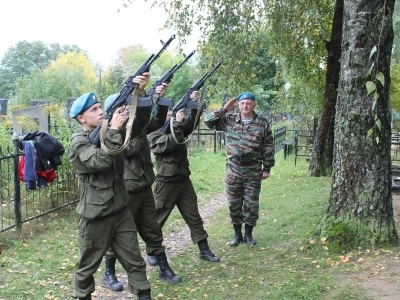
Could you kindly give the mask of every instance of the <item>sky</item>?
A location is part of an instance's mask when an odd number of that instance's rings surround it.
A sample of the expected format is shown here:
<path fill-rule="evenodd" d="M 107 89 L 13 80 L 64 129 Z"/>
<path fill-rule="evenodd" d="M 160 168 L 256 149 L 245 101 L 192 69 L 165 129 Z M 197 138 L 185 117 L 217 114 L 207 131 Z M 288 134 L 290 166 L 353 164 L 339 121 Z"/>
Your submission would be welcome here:
<path fill-rule="evenodd" d="M 125 9 L 122 0 L 11 0 L 7 1 L 3 0 L 0 3 L 0 22 L 1 33 L 0 42 L 0 61 L 7 49 L 16 45 L 20 40 L 35 41 L 42 41 L 46 44 L 57 43 L 61 45 L 76 45 L 80 48 L 87 51 L 91 60 L 103 66 L 110 64 L 118 51 L 121 47 L 136 44 L 141 44 L 155 54 L 161 47 L 160 40 L 167 41 L 174 32 L 170 30 L 160 30 L 166 20 L 167 14 L 159 7 L 151 8 L 152 0 L 133 0 L 134 5 L 130 5 Z M 188 43 L 183 47 L 184 53 L 189 53 L 197 48 L 195 38 L 187 37 Z M 178 47 L 178 37 L 171 44 L 169 48 Z"/>

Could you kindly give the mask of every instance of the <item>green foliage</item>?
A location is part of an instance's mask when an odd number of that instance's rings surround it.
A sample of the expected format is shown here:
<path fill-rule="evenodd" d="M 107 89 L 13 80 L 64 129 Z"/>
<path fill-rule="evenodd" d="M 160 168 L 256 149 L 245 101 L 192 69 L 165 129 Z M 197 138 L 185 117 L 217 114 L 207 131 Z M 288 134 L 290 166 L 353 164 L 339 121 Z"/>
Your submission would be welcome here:
<path fill-rule="evenodd" d="M 13 105 L 20 104 L 28 106 L 30 101 L 34 99 L 39 100 L 48 100 L 52 103 L 57 104 L 64 104 L 68 97 L 77 97 L 89 91 L 95 91 L 97 84 L 97 80 L 95 72 L 91 63 L 88 59 L 85 53 L 73 51 L 66 53 L 61 53 L 54 62 L 53 62 L 43 70 L 36 69 L 32 71 L 30 75 L 17 78 L 15 85 L 15 94 L 10 100 Z"/>
<path fill-rule="evenodd" d="M 102 95 L 104 99 L 110 95 L 119 91 L 128 77 L 131 76 L 134 71 L 143 64 L 152 53 L 141 45 L 133 45 L 121 48 L 118 52 L 118 56 L 115 64 L 106 70 L 102 79 Z M 194 57 L 192 57 L 175 73 L 173 79 L 169 85 L 167 92 L 166 97 L 173 97 L 176 101 L 180 99 L 195 80 L 197 74 L 194 65 Z M 176 64 L 179 64 L 184 58 L 182 54 L 172 50 L 167 49 L 152 66 L 150 72 L 151 76 L 149 84 L 146 88 L 150 89 L 154 82 L 155 82 L 167 71 Z"/>
<path fill-rule="evenodd" d="M 15 46 L 8 48 L 4 56 L 1 61 L 0 68 L 0 98 L 10 98 L 14 90 L 14 82 L 20 77 L 29 75 L 36 70 L 42 70 L 49 65 L 51 61 L 55 60 L 59 53 L 65 53 L 69 51 L 81 51 L 76 45 L 66 45 L 62 46 L 56 43 L 52 44 L 49 46 L 40 41 L 29 42 L 24 40 L 18 42 Z"/>
<path fill-rule="evenodd" d="M 392 63 L 391 68 L 391 75 L 390 96 L 390 103 L 391 107 L 397 111 L 400 111 L 400 63 Z"/>
<path fill-rule="evenodd" d="M 324 85 L 326 59 L 327 55 L 324 43 L 329 40 L 333 13 L 334 1 L 330 0 L 319 1 L 317 5 L 313 3 L 292 0 L 278 1 L 247 1 L 215 0 L 209 1 L 195 0 L 190 2 L 159 0 L 153 0 L 154 5 L 164 7 L 169 16 L 166 26 L 174 29 L 179 36 L 187 36 L 191 34 L 195 27 L 201 30 L 201 42 L 202 68 L 221 60 L 225 63 L 218 72 L 218 77 L 215 83 L 216 87 L 210 87 L 213 92 L 217 91 L 234 95 L 244 90 L 263 88 L 262 94 L 269 99 L 263 99 L 262 106 L 266 109 L 270 107 L 295 113 L 307 113 L 300 116 L 306 121 L 312 115 L 320 112 L 322 106 Z M 290 93 L 282 88 L 284 82 L 290 83 Z M 272 81 L 273 77 L 279 81 L 274 80 L 274 84 L 265 84 L 265 80 Z"/>

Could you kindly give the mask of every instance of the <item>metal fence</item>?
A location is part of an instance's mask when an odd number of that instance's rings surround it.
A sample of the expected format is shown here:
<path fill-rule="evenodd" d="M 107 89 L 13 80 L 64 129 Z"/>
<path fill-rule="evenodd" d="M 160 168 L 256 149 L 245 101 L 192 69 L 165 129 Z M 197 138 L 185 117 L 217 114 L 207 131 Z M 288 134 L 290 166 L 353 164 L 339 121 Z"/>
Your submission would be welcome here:
<path fill-rule="evenodd" d="M 1 171 L 0 190 L 1 203 L 0 210 L 0 232 L 15 228 L 20 231 L 22 223 L 35 219 L 78 201 L 78 181 L 67 158 L 67 153 L 62 156 L 62 164 L 56 172 L 58 177 L 45 187 L 38 187 L 34 190 L 27 190 L 25 183 L 20 181 L 19 176 L 20 171 L 19 166 L 19 161 L 22 154 L 19 149 L 18 141 L 18 137 L 13 137 L 13 147 L 0 148 L 0 167 Z"/>
<path fill-rule="evenodd" d="M 78 202 L 79 194 L 79 187 L 78 180 L 68 159 L 67 149 L 62 158 L 62 165 L 56 170 L 57 178 L 45 187 L 41 187 L 34 190 L 27 190 L 25 183 L 20 181 L 19 174 L 20 174 L 19 163 L 20 158 L 23 154 L 19 148 L 19 139 L 16 135 L 12 141 L 12 146 L 0 147 L 0 168 L 1 172 L 0 187 L 1 206 L 0 207 L 0 232 L 12 229 L 21 230 L 22 223 L 27 222 L 53 212 L 62 208 Z M 187 143 L 189 153 L 200 149 L 203 151 L 216 152 L 225 149 L 225 137 L 223 132 L 219 132 L 206 128 L 199 127 L 193 133 Z M 284 143 L 288 141 L 286 136 L 287 131 L 285 126 L 274 130 L 274 138 L 275 153 L 286 147 Z"/>

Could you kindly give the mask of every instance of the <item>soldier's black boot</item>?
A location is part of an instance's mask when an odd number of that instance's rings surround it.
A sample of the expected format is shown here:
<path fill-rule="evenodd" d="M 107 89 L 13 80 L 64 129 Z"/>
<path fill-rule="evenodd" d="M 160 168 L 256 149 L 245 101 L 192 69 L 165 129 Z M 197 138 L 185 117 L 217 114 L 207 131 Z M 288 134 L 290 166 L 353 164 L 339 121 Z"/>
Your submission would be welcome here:
<path fill-rule="evenodd" d="M 197 243 L 200 251 L 200 259 L 205 260 L 212 262 L 219 262 L 220 260 L 217 256 L 210 251 L 207 239 L 203 239 L 205 240 L 200 241 Z"/>
<path fill-rule="evenodd" d="M 82 300 L 91 300 L 92 299 L 90 294 L 84 297 L 80 297 L 77 299 Z"/>
<path fill-rule="evenodd" d="M 115 266 L 116 260 L 115 256 L 110 258 L 106 257 L 105 260 L 105 272 L 103 275 L 103 282 L 106 284 L 107 288 L 113 291 L 121 291 L 123 290 L 123 286 L 118 280 L 115 275 Z"/>
<path fill-rule="evenodd" d="M 147 261 L 149 264 L 149 265 L 153 266 L 157 266 L 158 264 L 157 257 L 155 256 L 148 255 Z"/>
<path fill-rule="evenodd" d="M 242 225 L 241 224 L 237 225 L 235 224 L 233 225 L 234 229 L 235 235 L 233 239 L 231 240 L 230 245 L 231 247 L 235 247 L 239 245 L 239 243 L 242 243 L 243 241 L 242 229 Z"/>
<path fill-rule="evenodd" d="M 152 300 L 151 295 L 151 291 L 150 289 L 148 290 L 139 292 L 137 296 L 137 299 L 140 300 Z"/>
<path fill-rule="evenodd" d="M 244 241 L 247 245 L 251 246 L 256 245 L 256 241 L 254 240 L 252 236 L 253 226 L 246 224 L 245 225 Z"/>
<path fill-rule="evenodd" d="M 159 267 L 159 278 L 165 280 L 170 283 L 178 283 L 183 282 L 181 278 L 175 274 L 169 265 L 165 252 L 156 255 Z"/>

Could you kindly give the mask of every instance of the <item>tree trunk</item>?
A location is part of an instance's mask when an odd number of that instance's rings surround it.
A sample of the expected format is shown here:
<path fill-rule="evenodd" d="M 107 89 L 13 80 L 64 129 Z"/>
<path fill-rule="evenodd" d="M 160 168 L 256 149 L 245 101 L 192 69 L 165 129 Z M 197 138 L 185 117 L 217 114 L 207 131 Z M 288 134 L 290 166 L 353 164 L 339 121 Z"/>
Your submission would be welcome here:
<path fill-rule="evenodd" d="M 391 187 L 391 158 L 390 154 L 391 138 L 389 99 L 390 79 L 390 66 L 393 37 L 392 18 L 395 0 L 344 0 L 343 31 L 341 69 L 336 110 L 332 170 L 332 186 L 329 203 L 323 228 L 323 234 L 334 244 L 351 247 L 364 246 L 378 246 L 397 245 L 398 239 L 393 214 Z M 374 93 L 367 94 L 366 81 L 371 81 L 375 83 L 378 98 L 374 107 Z M 377 79 L 377 72 L 384 74 L 384 86 Z M 367 73 L 373 64 L 372 73 Z M 373 134 L 367 133 L 373 127 Z M 376 45 L 377 51 L 371 56 Z"/>
<path fill-rule="evenodd" d="M 327 67 L 326 71 L 324 104 L 320 121 L 314 143 L 310 165 L 311 176 L 330 176 L 332 168 L 334 132 L 335 110 L 340 72 L 341 43 L 342 39 L 343 9 L 343 0 L 337 0 L 335 6 L 334 14 L 331 33 L 331 40 L 326 42 L 327 54 Z"/>

